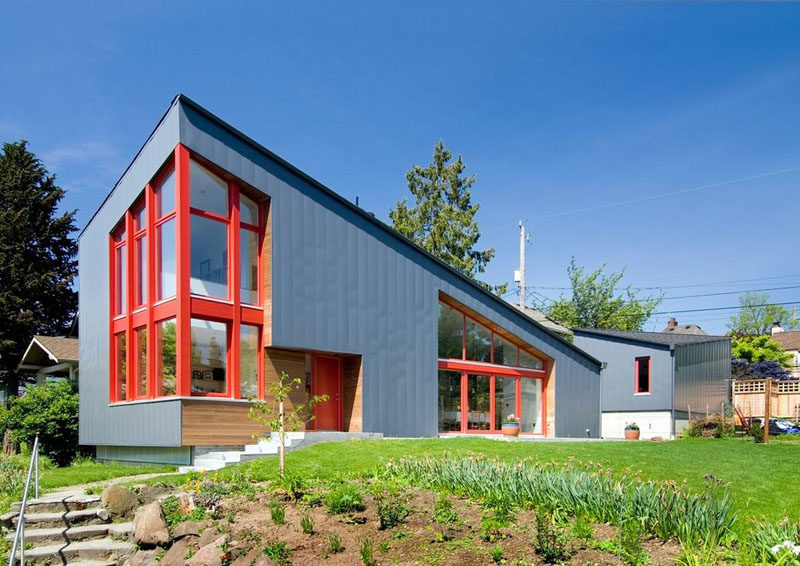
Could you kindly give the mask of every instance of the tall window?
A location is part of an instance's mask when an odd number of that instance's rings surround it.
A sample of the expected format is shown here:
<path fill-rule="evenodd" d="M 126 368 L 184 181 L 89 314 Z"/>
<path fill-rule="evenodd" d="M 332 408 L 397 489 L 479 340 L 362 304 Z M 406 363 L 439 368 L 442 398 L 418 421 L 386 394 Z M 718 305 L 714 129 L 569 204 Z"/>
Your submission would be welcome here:
<path fill-rule="evenodd" d="M 215 167 L 196 162 L 185 147 L 178 145 L 171 159 L 144 189 L 144 195 L 131 206 L 109 238 L 111 318 L 110 397 L 112 402 L 192 395 L 249 398 L 263 397 L 261 338 L 264 319 L 261 285 L 263 281 L 261 253 L 266 223 L 265 206 L 258 194 Z"/>
<path fill-rule="evenodd" d="M 645 357 L 637 357 L 635 360 L 635 375 L 636 379 L 635 384 L 635 393 L 639 394 L 650 393 L 650 356 Z"/>

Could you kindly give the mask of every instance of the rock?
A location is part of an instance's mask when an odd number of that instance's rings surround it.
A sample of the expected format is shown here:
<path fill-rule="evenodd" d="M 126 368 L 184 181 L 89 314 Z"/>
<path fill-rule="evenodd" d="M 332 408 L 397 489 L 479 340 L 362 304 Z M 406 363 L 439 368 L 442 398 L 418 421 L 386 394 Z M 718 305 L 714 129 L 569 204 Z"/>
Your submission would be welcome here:
<path fill-rule="evenodd" d="M 221 536 L 213 542 L 202 547 L 186 562 L 187 566 L 222 566 L 222 561 L 224 553 L 221 547 L 227 540 L 227 536 Z"/>
<path fill-rule="evenodd" d="M 191 514 L 196 508 L 196 505 L 193 498 L 190 494 L 186 493 L 181 493 L 178 497 L 180 504 L 180 510 L 181 514 L 186 516 Z"/>
<path fill-rule="evenodd" d="M 234 560 L 231 564 L 231 566 L 250 566 L 258 558 L 262 551 L 262 548 L 256 547 L 247 552 L 244 556 L 240 556 Z"/>
<path fill-rule="evenodd" d="M 118 485 L 111 485 L 102 492 L 101 497 L 101 505 L 112 517 L 123 517 L 129 515 L 139 504 L 136 494 L 129 490 Z"/>
<path fill-rule="evenodd" d="M 156 554 L 162 549 L 159 548 L 149 550 L 138 550 L 132 555 L 128 559 L 125 563 L 126 566 L 157 566 L 158 564 L 155 558 Z"/>
<path fill-rule="evenodd" d="M 161 508 L 157 501 L 143 506 L 136 513 L 134 519 L 134 541 L 142 547 L 150 547 L 167 544 L 170 540 L 169 531 Z"/>
<path fill-rule="evenodd" d="M 198 542 L 199 547 L 203 547 L 211 543 L 217 539 L 220 535 L 220 531 L 215 527 L 210 527 L 205 529 L 202 533 Z"/>
<path fill-rule="evenodd" d="M 169 550 L 162 557 L 159 562 L 159 566 L 184 566 L 186 562 L 186 552 L 190 547 L 188 539 L 184 538 L 175 542 Z"/>
<path fill-rule="evenodd" d="M 175 540 L 191 535 L 196 536 L 200 536 L 208 525 L 204 522 L 198 522 L 186 521 L 176 526 L 173 532 L 173 537 Z"/>
<path fill-rule="evenodd" d="M 262 554 L 255 560 L 252 566 L 278 566 L 278 563 L 277 563 L 266 556 Z"/>
<path fill-rule="evenodd" d="M 170 489 L 166 487 L 159 487 L 144 485 L 137 487 L 137 491 L 140 499 L 143 504 L 147 504 L 158 500 L 169 493 Z"/>

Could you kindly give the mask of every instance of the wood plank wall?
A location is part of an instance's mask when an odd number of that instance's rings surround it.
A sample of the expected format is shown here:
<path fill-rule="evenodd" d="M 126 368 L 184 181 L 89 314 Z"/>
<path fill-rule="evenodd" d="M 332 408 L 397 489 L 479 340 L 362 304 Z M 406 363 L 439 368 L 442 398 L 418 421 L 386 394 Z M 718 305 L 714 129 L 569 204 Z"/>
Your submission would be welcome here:
<path fill-rule="evenodd" d="M 306 389 L 306 354 L 302 352 L 267 348 L 265 358 L 265 381 L 267 402 L 274 403 L 274 397 L 269 390 L 270 385 L 276 382 L 280 373 L 285 372 L 292 378 L 298 378 L 302 380 L 303 384 L 300 389 L 293 393 L 286 402 L 287 411 L 292 409 L 298 403 L 303 403 L 307 401 L 308 397 Z"/>
<path fill-rule="evenodd" d="M 556 403 L 556 373 L 554 361 L 549 361 L 546 381 L 544 387 L 546 394 L 546 420 L 547 428 L 546 437 L 556 437 L 555 425 Z"/>
<path fill-rule="evenodd" d="M 272 300 L 272 220 L 271 201 L 268 200 L 264 208 L 266 217 L 265 230 L 262 247 L 262 261 L 263 303 L 264 314 L 262 348 L 272 345 L 272 321 L 273 317 Z"/>
<path fill-rule="evenodd" d="M 359 354 L 358 355 L 343 356 L 343 391 L 344 395 L 343 404 L 343 420 L 344 430 L 348 432 L 362 432 L 362 358 Z"/>
<path fill-rule="evenodd" d="M 250 404 L 245 402 L 237 402 L 193 400 L 183 400 L 182 405 L 182 446 L 231 445 L 240 445 L 251 444 L 255 442 L 252 436 L 259 428 L 247 417 Z"/>

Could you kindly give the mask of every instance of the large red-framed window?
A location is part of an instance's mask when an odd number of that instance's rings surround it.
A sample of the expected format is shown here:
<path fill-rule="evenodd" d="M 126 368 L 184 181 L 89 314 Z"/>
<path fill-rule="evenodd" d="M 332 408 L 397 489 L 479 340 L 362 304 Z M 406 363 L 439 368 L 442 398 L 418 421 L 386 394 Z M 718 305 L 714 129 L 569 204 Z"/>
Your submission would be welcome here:
<path fill-rule="evenodd" d="M 266 221 L 265 197 L 224 172 L 194 156 L 180 144 L 111 233 L 109 242 L 111 319 L 110 330 L 110 401 L 117 402 L 176 396 L 206 396 L 236 398 L 263 397 L 263 249 Z"/>
<path fill-rule="evenodd" d="M 521 420 L 522 433 L 546 434 L 546 362 L 524 347 L 507 332 L 500 333 L 478 321 L 452 301 L 440 301 L 438 337 L 439 432 L 500 433 L 503 420 L 512 414 Z"/>

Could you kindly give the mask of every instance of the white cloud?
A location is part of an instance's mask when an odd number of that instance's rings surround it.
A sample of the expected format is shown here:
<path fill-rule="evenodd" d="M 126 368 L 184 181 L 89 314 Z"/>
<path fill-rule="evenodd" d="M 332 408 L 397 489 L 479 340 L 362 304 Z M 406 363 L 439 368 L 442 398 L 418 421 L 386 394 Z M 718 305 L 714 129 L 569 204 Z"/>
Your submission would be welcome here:
<path fill-rule="evenodd" d="M 93 162 L 98 163 L 110 160 L 116 157 L 118 153 L 116 149 L 111 145 L 105 142 L 89 141 L 55 148 L 42 152 L 40 157 L 46 165 L 56 167 L 68 164 Z"/>

